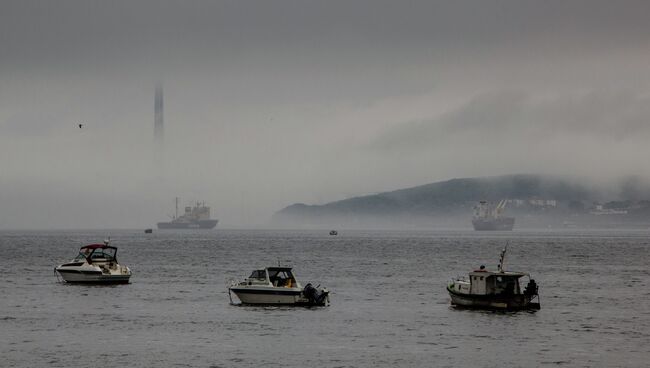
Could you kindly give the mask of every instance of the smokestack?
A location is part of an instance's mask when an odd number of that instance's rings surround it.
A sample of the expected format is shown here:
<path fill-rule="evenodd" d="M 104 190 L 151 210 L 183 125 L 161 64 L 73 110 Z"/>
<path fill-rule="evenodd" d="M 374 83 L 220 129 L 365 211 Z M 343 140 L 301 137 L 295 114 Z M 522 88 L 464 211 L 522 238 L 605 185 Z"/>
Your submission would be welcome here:
<path fill-rule="evenodd" d="M 155 112 L 154 129 L 154 137 L 157 144 L 162 144 L 164 136 L 163 117 L 163 89 L 161 84 L 158 84 L 155 88 L 155 95 L 154 108 Z"/>

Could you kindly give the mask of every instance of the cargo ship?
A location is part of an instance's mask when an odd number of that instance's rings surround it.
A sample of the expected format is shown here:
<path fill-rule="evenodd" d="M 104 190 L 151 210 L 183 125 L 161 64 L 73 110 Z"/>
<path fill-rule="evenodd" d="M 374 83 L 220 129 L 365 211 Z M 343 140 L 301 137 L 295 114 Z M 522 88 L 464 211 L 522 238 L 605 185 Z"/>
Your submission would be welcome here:
<path fill-rule="evenodd" d="M 502 216 L 507 201 L 502 199 L 496 207 L 491 206 L 487 201 L 480 201 L 478 205 L 474 207 L 474 215 L 472 219 L 474 230 L 479 231 L 510 231 L 514 228 L 515 217 L 510 217 Z"/>
<path fill-rule="evenodd" d="M 210 218 L 210 207 L 206 207 L 205 202 L 196 202 L 194 206 L 186 206 L 184 214 L 179 216 L 178 213 L 178 204 L 179 198 L 175 198 L 176 208 L 175 214 L 170 222 L 160 222 L 156 224 L 159 229 L 212 229 L 216 227 L 218 220 Z"/>

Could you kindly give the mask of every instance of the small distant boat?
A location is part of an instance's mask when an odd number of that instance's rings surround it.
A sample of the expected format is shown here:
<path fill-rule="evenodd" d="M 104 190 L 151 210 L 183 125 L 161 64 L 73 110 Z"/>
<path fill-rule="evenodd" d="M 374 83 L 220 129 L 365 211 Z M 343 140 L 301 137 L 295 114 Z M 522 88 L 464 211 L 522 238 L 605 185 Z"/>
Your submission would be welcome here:
<path fill-rule="evenodd" d="M 484 309 L 509 310 L 540 309 L 538 286 L 528 273 L 505 271 L 504 266 L 504 261 L 507 245 L 502 252 L 497 272 L 486 270 L 484 265 L 479 269 L 469 273 L 469 279 L 457 279 L 448 284 L 447 290 L 451 298 L 451 305 L 462 307 Z M 529 281 L 525 289 L 521 291 L 519 279 L 523 277 L 528 277 Z"/>
<path fill-rule="evenodd" d="M 153 229 L 149 228 L 147 229 L 146 229 L 143 231 L 147 234 L 149 234 L 153 232 Z"/>
<path fill-rule="evenodd" d="M 128 267 L 118 264 L 116 257 L 117 248 L 109 245 L 109 240 L 105 240 L 103 244 L 92 244 L 81 247 L 78 255 L 71 262 L 63 264 L 55 268 L 55 272 L 58 272 L 65 281 L 69 283 L 90 283 L 105 284 L 128 283 L 131 276 L 131 271 Z"/>
<path fill-rule="evenodd" d="M 329 235 L 334 236 L 338 235 L 338 232 L 335 230 L 331 230 L 329 233 Z"/>
<path fill-rule="evenodd" d="M 323 306 L 329 304 L 329 292 L 326 288 L 314 287 L 309 283 L 303 287 L 297 280 L 292 272 L 292 267 L 270 267 L 253 271 L 249 277 L 238 283 L 233 282 L 228 290 L 230 295 L 231 292 L 237 296 L 242 304 L 257 305 L 284 305 Z"/>

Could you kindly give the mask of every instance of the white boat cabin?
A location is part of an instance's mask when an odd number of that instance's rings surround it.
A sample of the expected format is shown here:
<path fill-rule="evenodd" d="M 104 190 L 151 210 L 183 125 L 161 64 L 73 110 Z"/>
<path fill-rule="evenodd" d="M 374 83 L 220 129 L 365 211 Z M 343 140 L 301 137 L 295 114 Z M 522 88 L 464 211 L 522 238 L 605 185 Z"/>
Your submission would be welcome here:
<path fill-rule="evenodd" d="M 453 286 L 455 291 L 462 294 L 481 295 L 515 295 L 522 294 L 519 282 L 520 278 L 527 275 L 526 273 L 516 272 L 495 272 L 480 270 L 469 272 L 469 280 L 455 280 Z"/>
<path fill-rule="evenodd" d="M 249 277 L 245 279 L 243 284 L 250 285 L 279 287 L 294 288 L 300 288 L 300 284 L 298 283 L 289 267 L 269 267 L 269 268 L 253 271 Z"/>

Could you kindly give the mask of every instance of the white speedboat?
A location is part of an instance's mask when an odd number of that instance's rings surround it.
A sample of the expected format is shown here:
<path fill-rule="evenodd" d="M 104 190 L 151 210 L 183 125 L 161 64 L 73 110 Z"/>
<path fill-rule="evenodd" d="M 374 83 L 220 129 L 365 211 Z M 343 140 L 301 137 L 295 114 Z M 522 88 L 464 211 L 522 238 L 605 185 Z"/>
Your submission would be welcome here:
<path fill-rule="evenodd" d="M 501 252 L 501 257 L 497 271 L 489 271 L 483 266 L 476 270 L 469 273 L 469 279 L 457 279 L 448 284 L 447 289 L 451 299 L 451 304 L 458 307 L 501 310 L 540 309 L 540 304 L 537 284 L 528 273 L 520 272 L 505 271 L 504 264 L 506 249 Z M 528 277 L 529 281 L 524 290 L 521 290 L 519 280 L 524 277 Z"/>
<path fill-rule="evenodd" d="M 119 265 L 116 258 L 117 248 L 109 245 L 109 241 L 106 241 L 102 244 L 92 244 L 81 247 L 78 255 L 71 262 L 63 264 L 55 268 L 55 272 L 58 272 L 65 281 L 69 283 L 88 283 L 105 284 L 128 283 L 131 276 L 131 270 L 125 266 Z"/>
<path fill-rule="evenodd" d="M 253 271 L 249 277 L 238 283 L 234 282 L 229 288 L 229 295 L 231 291 L 238 297 L 242 304 L 273 305 L 293 305 L 322 306 L 329 303 L 329 292 L 326 288 L 314 287 L 309 283 L 303 287 L 296 279 L 290 267 L 269 267 L 267 268 Z"/>

